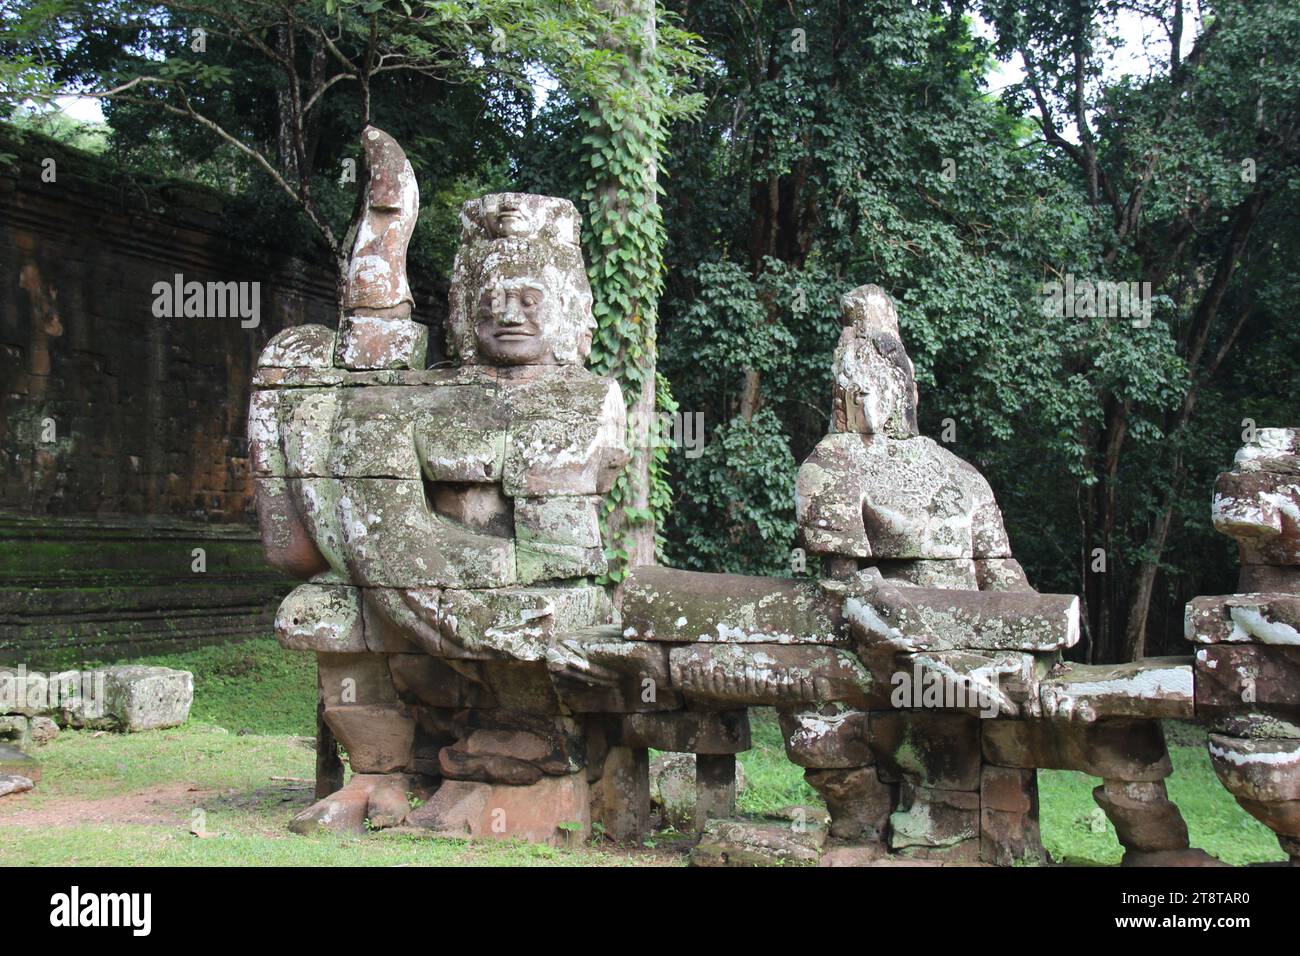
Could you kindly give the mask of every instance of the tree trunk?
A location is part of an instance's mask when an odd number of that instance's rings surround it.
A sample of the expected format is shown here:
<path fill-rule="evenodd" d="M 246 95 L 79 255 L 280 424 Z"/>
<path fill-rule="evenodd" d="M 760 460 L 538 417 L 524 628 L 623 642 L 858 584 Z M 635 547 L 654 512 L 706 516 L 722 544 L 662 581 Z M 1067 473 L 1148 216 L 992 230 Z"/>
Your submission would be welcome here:
<path fill-rule="evenodd" d="M 630 522 L 625 509 L 648 510 L 650 489 L 649 469 L 654 450 L 652 444 L 656 413 L 655 385 L 657 301 L 631 302 L 630 310 L 640 318 L 642 358 L 639 362 L 643 374 L 636 395 L 624 395 L 628 406 L 631 461 L 627 473 L 629 484 L 627 499 L 609 515 L 608 525 L 611 537 L 616 541 L 624 532 L 623 544 L 628 554 L 627 567 L 654 564 L 656 529 L 653 520 Z M 641 18 L 649 47 L 653 48 L 656 29 L 656 9 L 653 0 L 609 0 L 601 5 L 616 15 Z M 612 177 L 597 187 L 595 200 L 610 219 L 626 214 L 629 203 L 619 199 L 619 182 Z M 644 169 L 644 187 L 639 196 L 630 199 L 650 210 L 657 204 L 657 165 L 652 159 Z M 629 56 L 626 77 L 635 86 L 639 72 L 635 57 Z M 646 126 L 656 126 L 660 121 L 658 116 L 646 116 Z M 653 263 L 643 263 L 648 270 L 658 269 L 657 252 Z M 625 343 L 619 359 L 624 359 L 629 351 Z"/>

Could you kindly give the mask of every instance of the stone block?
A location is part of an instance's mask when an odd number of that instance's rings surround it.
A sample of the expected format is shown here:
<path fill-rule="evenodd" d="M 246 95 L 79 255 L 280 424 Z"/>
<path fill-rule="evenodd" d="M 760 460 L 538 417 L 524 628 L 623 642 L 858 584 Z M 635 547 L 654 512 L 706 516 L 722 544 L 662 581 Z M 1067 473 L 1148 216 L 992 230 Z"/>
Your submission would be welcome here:
<path fill-rule="evenodd" d="M 353 582 L 368 587 L 391 588 L 419 588 L 438 587 L 501 588 L 514 581 L 514 547 L 509 539 L 470 532 L 430 510 L 422 481 L 370 478 L 340 479 L 338 506 L 345 558 Z"/>
<path fill-rule="evenodd" d="M 899 806 L 890 816 L 890 847 L 896 850 L 914 847 L 937 848 L 953 848 L 967 841 L 975 841 L 974 851 L 978 853 L 978 842 L 980 834 L 980 801 L 978 792 L 946 790 L 912 784 L 905 779 L 901 787 Z"/>
<path fill-rule="evenodd" d="M 1212 765 L 1224 786 L 1237 798 L 1269 803 L 1300 800 L 1300 739 L 1243 739 L 1209 734 L 1208 747 Z"/>
<path fill-rule="evenodd" d="M 611 747 L 604 758 L 602 775 L 592 786 L 592 823 L 599 823 L 608 838 L 617 842 L 640 844 L 650 833 L 650 820 L 649 755 L 645 748 Z"/>
<path fill-rule="evenodd" d="M 354 773 L 392 773 L 406 770 L 412 763 L 415 721 L 398 705 L 340 704 L 324 708 L 324 719 L 340 743 L 347 752 L 349 765 Z"/>
<path fill-rule="evenodd" d="M 734 754 L 719 755 L 695 754 L 695 795 L 694 832 L 702 832 L 708 820 L 729 818 L 735 814 L 737 786 L 737 764 Z"/>
<path fill-rule="evenodd" d="M 254 482 L 256 493 L 256 505 L 263 549 L 267 562 L 273 567 L 298 578 L 307 578 L 330 569 L 330 564 L 318 546 L 317 541 L 297 504 L 290 481 L 278 478 L 255 478 Z"/>
<path fill-rule="evenodd" d="M 330 475 L 329 462 L 332 451 L 334 422 L 340 400 L 339 389 L 301 389 L 282 390 L 278 407 L 280 439 L 285 461 L 285 475 L 290 478 L 325 477 Z"/>
<path fill-rule="evenodd" d="M 83 694 L 69 706 L 65 704 L 62 716 L 72 727 L 105 728 L 134 732 L 179 726 L 187 721 L 193 700 L 194 682 L 191 672 L 161 667 L 137 665 L 116 665 L 81 673 Z M 93 693 L 84 693 L 88 684 L 95 689 Z"/>
<path fill-rule="evenodd" d="M 732 754 L 747 750 L 752 746 L 747 710 L 727 711 L 689 711 L 629 714 L 622 718 L 618 741 L 622 746 L 651 748 L 662 751 L 713 754 Z"/>
<path fill-rule="evenodd" d="M 321 652 L 317 655 L 320 686 L 327 707 L 346 704 L 379 705 L 393 705 L 398 699 L 389 670 L 388 659 L 382 655 L 363 653 L 348 653 L 338 654 Z"/>
<path fill-rule="evenodd" d="M 35 785 L 35 781 L 19 774 L 0 773 L 0 797 L 32 790 Z"/>
<path fill-rule="evenodd" d="M 466 652 L 478 652 L 523 661 L 546 661 L 556 635 L 605 624 L 614 618 L 613 606 L 603 588 L 592 586 L 547 588 L 510 588 L 494 590 L 470 590 L 450 589 L 444 592 L 439 610 L 442 631 L 448 642 L 453 642 Z"/>
<path fill-rule="evenodd" d="M 335 334 L 333 329 L 317 324 L 305 324 L 285 329 L 273 336 L 264 347 L 258 359 L 258 368 L 331 368 Z"/>
<path fill-rule="evenodd" d="M 859 574 L 843 610 L 852 635 L 865 646 L 884 645 L 903 652 L 961 650 L 1048 652 L 1068 648 L 1078 642 L 1080 631 L 1078 596 L 1041 594 L 1036 592 L 951 590 L 900 586 L 885 580 L 874 569 Z"/>
<path fill-rule="evenodd" d="M 395 689 L 404 701 L 433 707 L 450 709 L 495 707 L 497 702 L 486 686 L 452 667 L 446 662 L 426 654 L 392 654 L 387 659 Z M 460 668 L 474 668 L 473 662 L 460 662 Z"/>
<path fill-rule="evenodd" d="M 1093 791 L 1093 797 L 1114 826 L 1120 843 L 1124 848 L 1143 852 L 1185 849 L 1189 846 L 1187 827 L 1177 807 L 1169 801 L 1163 781 L 1137 782 L 1107 780 Z"/>
<path fill-rule="evenodd" d="M 343 368 L 358 370 L 383 369 L 422 369 L 426 366 L 428 345 L 428 327 L 407 318 L 352 314 L 344 316 L 340 323 L 334 358 L 335 364 Z"/>
<path fill-rule="evenodd" d="M 805 779 L 818 793 L 826 804 L 831 820 L 828 832 L 833 838 L 855 841 L 884 841 L 890 817 L 898 802 L 897 786 L 881 782 L 873 766 L 851 768 L 831 769 L 810 769 L 805 771 Z"/>
<path fill-rule="evenodd" d="M 869 712 L 833 703 L 819 707 L 794 710 L 781 708 L 778 713 L 787 756 L 796 765 L 808 768 L 853 768 L 872 764 L 874 760 L 869 745 Z"/>
<path fill-rule="evenodd" d="M 843 640 L 836 602 L 827 598 L 814 582 L 722 574 L 707 574 L 656 567 L 635 568 L 625 584 L 623 609 L 624 635 L 630 639 L 686 643 L 805 644 L 828 644 Z"/>
<path fill-rule="evenodd" d="M 1196 707 L 1198 714 L 1205 716 L 1225 715 L 1258 709 L 1300 721 L 1300 646 L 1272 646 L 1253 644 L 1214 644 L 1197 648 L 1195 656 L 1196 684 Z"/>
<path fill-rule="evenodd" d="M 618 385 L 577 366 L 556 367 L 551 373 L 503 385 L 503 395 L 514 411 L 508 430 L 502 480 L 507 494 L 514 498 L 558 495 L 598 495 L 607 491 L 627 460 L 625 441 L 626 408 Z"/>
<path fill-rule="evenodd" d="M 29 718 L 21 715 L 0 716 L 0 741 L 6 741 L 16 748 L 24 750 L 29 749 L 32 743 Z"/>
<path fill-rule="evenodd" d="M 925 711 L 880 711 L 871 713 L 871 744 L 882 778 L 892 782 L 908 778 L 930 787 L 948 790 L 976 791 L 980 784 L 981 724 L 994 724 L 965 713 Z"/>
<path fill-rule="evenodd" d="M 1012 721 L 996 720 L 985 722 L 982 735 L 983 754 L 987 762 L 1002 767 L 1074 770 L 1109 779 L 1132 781 L 1151 781 L 1163 779 L 1173 772 L 1159 721 L 1114 719 L 1082 724 L 1039 720 Z"/>
<path fill-rule="evenodd" d="M 422 473 L 413 431 L 414 406 L 434 404 L 438 398 L 452 390 L 442 387 L 373 386 L 339 390 L 338 405 L 331 432 L 331 443 L 327 456 L 327 474 L 338 477 L 366 477 L 419 480 Z"/>
<path fill-rule="evenodd" d="M 1184 633 L 1186 638 L 1199 644 L 1239 643 L 1300 647 L 1300 595 L 1288 593 L 1249 593 L 1218 596 L 1195 597 L 1186 605 L 1184 615 Z"/>
<path fill-rule="evenodd" d="M 506 449 L 506 434 L 510 419 L 510 403 L 501 400 L 495 389 L 476 384 L 466 384 L 439 389 L 436 406 L 431 399 L 413 399 L 412 426 L 418 456 L 425 478 L 435 482 L 462 483 L 493 483 L 501 481 Z M 455 427 L 448 427 L 449 422 L 455 422 Z"/>
<path fill-rule="evenodd" d="M 284 392 L 280 390 L 259 390 L 253 392 L 250 398 L 249 413 L 247 426 L 250 472 L 257 477 L 284 477 L 287 473 L 287 464 L 280 443 L 280 402 Z"/>

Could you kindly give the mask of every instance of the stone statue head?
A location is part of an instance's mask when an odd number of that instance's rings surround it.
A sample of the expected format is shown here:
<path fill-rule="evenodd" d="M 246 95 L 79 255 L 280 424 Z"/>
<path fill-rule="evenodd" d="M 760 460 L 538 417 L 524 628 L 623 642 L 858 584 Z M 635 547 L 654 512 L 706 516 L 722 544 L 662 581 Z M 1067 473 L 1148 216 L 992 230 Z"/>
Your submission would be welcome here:
<path fill-rule="evenodd" d="M 464 203 L 461 212 L 461 238 L 453 269 L 448 320 L 448 351 L 464 364 L 501 366 L 583 364 L 588 356 L 595 327 L 591 293 L 579 244 L 579 222 L 576 208 L 567 200 L 521 193 L 497 193 Z"/>
<path fill-rule="evenodd" d="M 917 414 L 918 396 L 913 367 L 901 340 L 896 312 L 888 295 L 876 285 L 864 285 L 845 295 L 841 302 L 843 330 L 834 352 L 833 363 L 833 431 L 885 435 L 896 439 L 918 435 Z"/>

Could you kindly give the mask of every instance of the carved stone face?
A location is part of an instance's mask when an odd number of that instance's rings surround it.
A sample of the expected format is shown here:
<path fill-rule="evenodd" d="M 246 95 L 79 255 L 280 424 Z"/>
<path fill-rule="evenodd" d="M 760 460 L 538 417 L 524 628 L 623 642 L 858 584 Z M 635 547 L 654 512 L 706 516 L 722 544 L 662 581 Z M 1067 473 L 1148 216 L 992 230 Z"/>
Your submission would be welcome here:
<path fill-rule="evenodd" d="M 491 364 L 505 366 L 555 363 L 554 355 L 548 356 L 547 344 L 541 333 L 547 310 L 546 290 L 539 280 L 523 277 L 501 279 L 481 290 L 475 330 L 478 356 Z"/>
<path fill-rule="evenodd" d="M 509 193 L 489 195 L 483 198 L 483 215 L 485 227 L 493 238 L 522 238 L 534 235 L 538 230 L 534 220 L 532 204 L 525 202 L 523 194 Z"/>
<path fill-rule="evenodd" d="M 565 200 L 515 193 L 500 193 L 464 204 L 461 243 L 453 270 L 448 327 L 449 351 L 463 363 L 505 366 L 583 364 L 590 350 L 595 324 L 592 314 L 592 298 L 577 238 L 577 214 L 571 203 Z"/>

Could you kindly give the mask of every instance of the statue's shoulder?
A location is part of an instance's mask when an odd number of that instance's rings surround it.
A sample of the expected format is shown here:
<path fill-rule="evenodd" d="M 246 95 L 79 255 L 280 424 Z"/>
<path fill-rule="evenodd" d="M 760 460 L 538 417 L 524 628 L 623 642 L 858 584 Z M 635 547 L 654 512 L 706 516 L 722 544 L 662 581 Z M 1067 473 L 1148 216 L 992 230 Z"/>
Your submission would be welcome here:
<path fill-rule="evenodd" d="M 912 441 L 926 441 L 932 448 L 931 453 L 935 461 L 946 473 L 950 474 L 956 479 L 979 501 L 986 499 L 992 500 L 993 496 L 991 487 L 978 468 L 940 444 L 928 438 L 919 438 Z"/>

